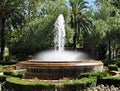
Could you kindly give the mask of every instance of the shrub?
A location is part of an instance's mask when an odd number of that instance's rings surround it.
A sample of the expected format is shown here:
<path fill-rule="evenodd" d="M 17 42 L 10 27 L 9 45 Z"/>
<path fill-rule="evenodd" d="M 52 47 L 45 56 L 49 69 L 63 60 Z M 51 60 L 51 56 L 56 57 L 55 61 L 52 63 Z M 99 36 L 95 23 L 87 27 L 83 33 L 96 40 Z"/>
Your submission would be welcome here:
<path fill-rule="evenodd" d="M 119 87 L 120 85 L 120 77 L 102 77 L 104 78 L 100 78 L 97 82 L 97 84 L 102 84 L 111 86 L 112 85 Z"/>
<path fill-rule="evenodd" d="M 118 65 L 116 66 L 120 67 L 120 58 L 116 58 L 112 60 L 112 63 Z"/>
<path fill-rule="evenodd" d="M 17 63 L 17 61 L 0 61 L 0 64 L 3 65 L 12 65 Z"/>
<path fill-rule="evenodd" d="M 0 75 L 0 82 L 2 82 L 6 81 L 6 76 L 2 75 Z"/>
<path fill-rule="evenodd" d="M 23 78 L 25 74 L 26 73 L 21 71 L 16 73 L 16 77 Z"/>
<path fill-rule="evenodd" d="M 26 73 L 22 71 L 18 72 L 15 72 L 11 70 L 9 70 L 2 73 L 7 76 L 16 77 L 23 78 L 25 74 Z"/>
<path fill-rule="evenodd" d="M 118 71 L 118 66 L 115 64 L 112 64 L 108 65 L 108 68 L 109 70 L 113 70 Z"/>
<path fill-rule="evenodd" d="M 8 78 L 5 80 L 7 81 L 2 84 L 2 89 L 3 87 L 2 91 L 7 91 L 8 88 L 9 90 L 10 91 L 44 91 L 42 90 L 49 91 L 54 91 L 55 89 L 55 85 L 52 83 L 48 82 L 44 82 L 34 81 L 34 80 L 32 81 L 28 80 L 30 81 L 26 80 L 25 80 L 18 78 Z"/>
<path fill-rule="evenodd" d="M 86 77 L 88 78 L 91 77 L 97 77 L 98 78 L 103 77 L 110 76 L 108 72 L 103 71 L 101 72 L 91 72 L 83 73 L 78 76 L 78 80 L 79 79 Z"/>
<path fill-rule="evenodd" d="M 115 59 L 111 59 L 111 61 L 107 59 L 103 61 L 105 66 L 107 66 L 111 64 L 116 64 L 119 68 L 120 66 L 120 58 L 113 58 Z"/>
<path fill-rule="evenodd" d="M 90 78 L 86 78 L 78 79 L 71 81 L 67 81 L 63 82 L 64 86 L 64 89 L 67 91 L 79 91 L 83 89 L 87 89 L 85 88 L 90 87 L 96 86 L 96 78 L 92 77 Z"/>
<path fill-rule="evenodd" d="M 84 78 L 88 78 L 92 76 L 94 76 L 95 73 L 91 72 L 86 72 L 88 73 L 81 73 L 78 77 L 78 79 Z"/>
<path fill-rule="evenodd" d="M 9 76 L 13 76 L 13 72 L 14 73 L 12 70 L 8 70 L 8 71 L 3 72 L 3 75 Z"/>

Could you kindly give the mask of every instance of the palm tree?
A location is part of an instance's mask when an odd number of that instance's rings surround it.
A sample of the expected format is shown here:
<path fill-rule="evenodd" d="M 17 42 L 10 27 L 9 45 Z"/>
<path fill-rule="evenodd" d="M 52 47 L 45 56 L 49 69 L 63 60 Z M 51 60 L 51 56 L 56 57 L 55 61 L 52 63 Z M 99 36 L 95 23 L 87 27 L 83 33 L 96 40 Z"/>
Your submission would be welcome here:
<path fill-rule="evenodd" d="M 20 11 L 24 10 L 21 8 L 23 8 L 23 4 L 24 0 L 0 0 L 0 25 L 1 23 L 0 29 L 1 27 L 0 32 L 0 40 L 1 38 L 0 43 L 1 41 L 0 49 L 1 47 L 0 56 L 0 60 L 3 60 L 4 56 L 3 53 L 4 55 L 5 40 L 5 33 L 8 27 L 9 31 L 10 30 L 14 28 L 22 28 L 17 26 L 19 26 L 23 25 L 23 23 L 24 19 L 22 13 L 24 13 Z"/>
<path fill-rule="evenodd" d="M 74 30 L 73 43 L 73 47 L 76 48 L 76 44 L 78 40 L 78 36 L 81 30 L 85 30 L 89 31 L 90 29 L 91 22 L 88 20 L 86 16 L 82 13 L 85 8 L 87 8 L 86 3 L 88 3 L 83 0 L 69 0 L 71 8 L 71 23 L 70 21 L 71 25 L 71 28 L 75 29 Z"/>

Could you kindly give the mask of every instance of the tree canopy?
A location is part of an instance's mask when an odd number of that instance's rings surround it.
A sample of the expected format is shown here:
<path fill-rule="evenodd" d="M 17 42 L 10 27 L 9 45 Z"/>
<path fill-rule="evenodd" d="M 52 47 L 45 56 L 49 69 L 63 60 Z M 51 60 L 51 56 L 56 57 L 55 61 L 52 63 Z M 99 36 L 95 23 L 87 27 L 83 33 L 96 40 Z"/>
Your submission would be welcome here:
<path fill-rule="evenodd" d="M 120 33 L 120 1 L 118 0 L 95 0 L 94 4 L 97 5 L 93 7 L 89 7 L 87 2 L 84 0 L 16 0 L 18 1 L 12 0 L 0 0 L 0 60 L 4 60 L 4 48 L 7 47 L 9 48 L 9 53 L 11 57 L 15 56 L 18 60 L 22 60 L 27 59 L 29 55 L 33 55 L 39 51 L 46 49 L 53 48 L 54 46 L 53 39 L 54 35 L 53 33 L 54 25 L 56 18 L 60 15 L 58 14 L 63 14 L 65 21 L 66 38 L 66 42 L 65 46 L 67 47 L 78 48 L 83 48 L 93 53 L 97 59 L 103 59 L 108 58 L 110 59 L 119 56 L 120 52 L 120 41 L 119 43 L 120 37 L 119 39 Z"/>

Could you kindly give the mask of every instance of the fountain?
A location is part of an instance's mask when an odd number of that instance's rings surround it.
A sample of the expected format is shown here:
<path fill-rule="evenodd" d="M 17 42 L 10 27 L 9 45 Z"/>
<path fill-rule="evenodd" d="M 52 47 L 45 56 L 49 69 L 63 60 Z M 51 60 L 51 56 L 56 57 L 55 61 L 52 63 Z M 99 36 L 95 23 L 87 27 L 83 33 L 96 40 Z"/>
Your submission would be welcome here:
<path fill-rule="evenodd" d="M 78 77 L 79 74 L 85 72 L 93 72 L 102 71 L 103 67 L 103 63 L 101 61 L 97 61 L 89 59 L 87 55 L 83 52 L 79 52 L 70 50 L 64 50 L 65 40 L 65 35 L 66 35 L 65 31 L 64 18 L 62 14 L 60 14 L 57 19 L 54 25 L 55 25 L 54 32 L 54 42 L 55 46 L 54 50 L 50 50 L 44 51 L 40 53 L 37 54 L 34 59 L 17 63 L 17 69 L 26 69 L 26 73 L 25 78 L 31 79 L 36 77 L 40 79 L 49 79 L 56 80 L 64 78 L 64 77 L 73 79 Z"/>

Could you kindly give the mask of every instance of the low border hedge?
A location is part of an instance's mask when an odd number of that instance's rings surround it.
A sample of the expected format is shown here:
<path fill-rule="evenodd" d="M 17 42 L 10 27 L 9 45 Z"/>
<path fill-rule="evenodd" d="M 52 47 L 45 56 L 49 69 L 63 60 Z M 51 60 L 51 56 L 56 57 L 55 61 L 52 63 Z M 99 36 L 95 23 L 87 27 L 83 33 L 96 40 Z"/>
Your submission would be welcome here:
<path fill-rule="evenodd" d="M 2 91 L 8 91 L 7 89 L 9 89 L 9 91 L 41 91 L 45 90 L 46 91 L 54 91 L 55 89 L 55 84 L 49 82 L 45 82 L 33 81 L 35 80 L 31 81 L 27 81 L 19 78 L 7 78 L 6 80 L 2 85 Z"/>
<path fill-rule="evenodd" d="M 7 80 L 5 79 L 8 78 L 4 75 L 0 75 L 0 81 L 1 83 Z"/>
<path fill-rule="evenodd" d="M 86 88 L 96 86 L 96 82 L 97 82 L 96 78 L 92 78 L 94 77 L 90 78 L 87 78 L 77 79 L 70 82 L 64 82 L 63 84 L 65 91 L 81 91 L 81 89 L 88 89 Z"/>
<path fill-rule="evenodd" d="M 117 86 L 115 87 L 119 87 L 120 85 L 120 77 L 104 77 L 99 79 L 98 78 L 97 84 L 102 84 L 111 86 L 112 85 Z"/>
<path fill-rule="evenodd" d="M 115 64 L 112 64 L 108 65 L 108 68 L 109 70 L 113 70 L 118 71 L 118 66 Z"/>

